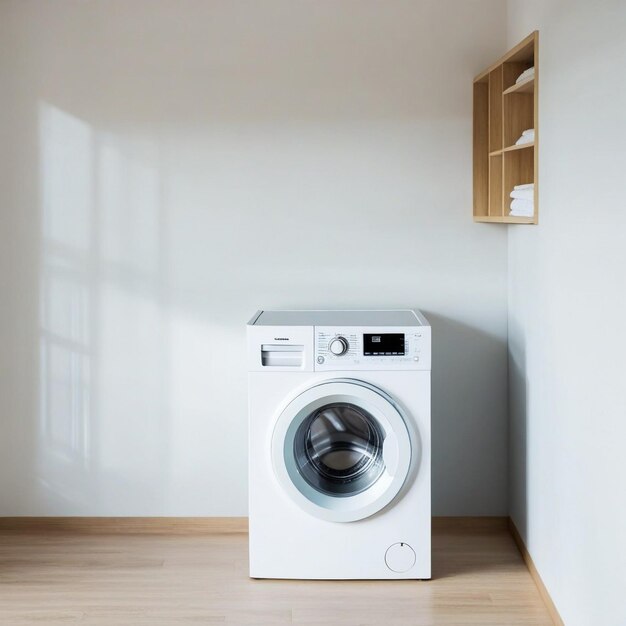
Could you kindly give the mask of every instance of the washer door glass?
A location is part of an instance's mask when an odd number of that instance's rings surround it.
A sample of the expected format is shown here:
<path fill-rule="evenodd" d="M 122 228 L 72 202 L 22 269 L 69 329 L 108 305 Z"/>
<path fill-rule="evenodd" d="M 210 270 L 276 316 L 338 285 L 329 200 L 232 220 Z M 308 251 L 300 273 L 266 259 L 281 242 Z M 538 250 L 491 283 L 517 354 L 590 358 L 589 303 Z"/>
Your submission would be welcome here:
<path fill-rule="evenodd" d="M 407 419 L 402 410 L 386 393 L 366 382 L 352 379 L 333 379 L 308 388 L 288 402 L 279 415 L 272 436 L 272 459 L 276 477 L 287 495 L 304 510 L 322 519 L 345 522 L 358 520 L 373 515 L 391 502 L 401 489 L 413 464 L 417 467 L 419 440 L 417 434 L 407 428 Z"/>
<path fill-rule="evenodd" d="M 347 402 L 332 402 L 318 409 L 306 418 L 299 427 L 294 438 L 294 455 L 297 469 L 308 484 L 324 494 L 343 497 L 358 494 L 370 488 L 379 478 L 384 470 L 383 451 L 384 434 L 376 419 L 363 408 Z"/>

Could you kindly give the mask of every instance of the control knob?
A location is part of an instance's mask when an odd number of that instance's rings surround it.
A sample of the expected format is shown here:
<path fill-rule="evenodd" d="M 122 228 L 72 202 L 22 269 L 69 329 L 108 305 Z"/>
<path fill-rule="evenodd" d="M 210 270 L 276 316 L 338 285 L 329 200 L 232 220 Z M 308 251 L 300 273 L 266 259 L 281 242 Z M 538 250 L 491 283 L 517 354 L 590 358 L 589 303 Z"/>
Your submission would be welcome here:
<path fill-rule="evenodd" d="M 342 356 L 348 351 L 349 347 L 348 341 L 344 337 L 338 336 L 329 342 L 329 349 L 332 354 L 336 356 Z"/>

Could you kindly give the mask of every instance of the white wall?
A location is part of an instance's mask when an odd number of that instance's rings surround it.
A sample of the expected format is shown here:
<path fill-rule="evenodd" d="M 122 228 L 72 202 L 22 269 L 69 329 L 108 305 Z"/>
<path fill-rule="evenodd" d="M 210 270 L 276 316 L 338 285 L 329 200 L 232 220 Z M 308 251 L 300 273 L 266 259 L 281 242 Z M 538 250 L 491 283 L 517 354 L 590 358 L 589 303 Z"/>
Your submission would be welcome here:
<path fill-rule="evenodd" d="M 521 532 L 538 569 L 567 626 L 611 625 L 626 624 L 625 582 L 626 578 L 626 456 L 623 451 L 626 434 L 625 366 L 626 334 L 624 319 L 626 308 L 626 216 L 623 185 L 626 168 L 626 90 L 623 79 L 626 66 L 626 2 L 582 2 L 515 0 L 509 3 L 509 42 L 510 46 L 534 29 L 540 29 L 540 97 L 539 226 L 531 228 L 509 227 L 509 308 L 511 409 L 511 514 Z"/>
<path fill-rule="evenodd" d="M 471 78 L 505 48 L 505 4 L 499 0 L 417 1 L 330 0 L 245 2 L 188 0 L 41 1 L 15 0 L 0 3 L 0 69 L 2 73 L 0 231 L 2 306 L 0 310 L 0 515 L 237 515 L 246 513 L 246 419 L 245 322 L 257 308 L 422 307 L 434 325 L 434 512 L 438 514 L 504 514 L 506 510 L 506 233 L 502 228 L 471 224 Z"/>

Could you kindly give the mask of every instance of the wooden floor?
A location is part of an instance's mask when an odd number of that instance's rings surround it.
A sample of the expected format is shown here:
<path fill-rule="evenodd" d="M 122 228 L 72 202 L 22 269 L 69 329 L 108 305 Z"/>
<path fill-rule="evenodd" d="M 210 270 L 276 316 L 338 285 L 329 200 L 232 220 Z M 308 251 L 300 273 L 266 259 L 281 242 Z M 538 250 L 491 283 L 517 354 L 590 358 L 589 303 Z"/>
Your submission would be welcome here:
<path fill-rule="evenodd" d="M 55 532 L 43 534 L 0 534 L 0 624 L 16 626 L 26 624 L 159 625 L 231 623 L 263 625 L 286 624 L 380 626 L 441 624 L 449 626 L 488 625 L 551 626 L 549 615 L 509 533 L 505 529 L 482 531 L 444 526 L 433 531 L 433 581 L 367 582 L 284 581 L 250 580 L 247 575 L 247 538 L 246 534 L 180 535 L 102 535 Z"/>

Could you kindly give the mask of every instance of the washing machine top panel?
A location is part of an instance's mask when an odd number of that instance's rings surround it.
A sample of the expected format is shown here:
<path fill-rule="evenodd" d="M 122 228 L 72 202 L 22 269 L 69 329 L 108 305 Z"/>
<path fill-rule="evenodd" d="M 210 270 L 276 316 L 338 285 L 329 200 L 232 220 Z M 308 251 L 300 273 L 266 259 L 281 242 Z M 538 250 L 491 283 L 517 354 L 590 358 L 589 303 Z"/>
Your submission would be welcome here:
<path fill-rule="evenodd" d="M 323 310 L 301 311 L 296 310 L 272 311 L 258 311 L 254 317 L 250 320 L 249 324 L 257 326 L 309 326 L 362 327 L 397 327 L 428 326 L 428 322 L 419 311 L 408 309 L 404 310 Z"/>
<path fill-rule="evenodd" d="M 392 311 L 259 311 L 248 325 L 248 351 L 249 371 L 332 371 L 391 370 L 430 370 L 430 325 L 420 312 L 412 310 L 396 310 Z"/>

